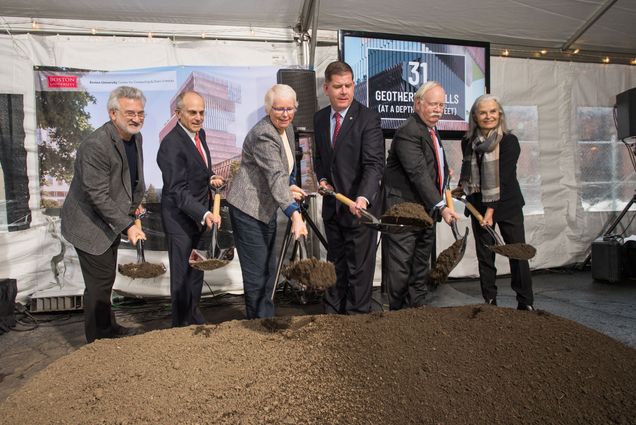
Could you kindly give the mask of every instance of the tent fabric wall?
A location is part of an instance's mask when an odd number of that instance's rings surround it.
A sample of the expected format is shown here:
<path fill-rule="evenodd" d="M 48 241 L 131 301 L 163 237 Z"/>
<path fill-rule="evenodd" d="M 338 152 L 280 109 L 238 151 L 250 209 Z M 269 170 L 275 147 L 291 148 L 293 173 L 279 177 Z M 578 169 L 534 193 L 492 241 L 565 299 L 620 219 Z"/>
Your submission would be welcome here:
<path fill-rule="evenodd" d="M 30 229 L 18 232 L 0 233 L 0 277 L 18 278 L 18 299 L 23 301 L 35 291 L 51 288 L 83 286 L 72 248 L 68 249 L 63 264 L 51 262 L 52 258 L 61 252 L 55 229 L 59 224 L 39 212 L 39 197 L 33 74 L 34 65 L 110 70 L 117 70 L 176 65 L 297 66 L 301 53 L 296 43 L 249 42 L 204 40 L 176 42 L 164 39 L 105 37 L 1 35 L 0 40 L 0 54 L 4 59 L 0 69 L 0 93 L 15 93 L 24 95 L 26 143 L 30 201 L 33 217 Z M 536 105 L 539 121 L 539 165 L 543 213 L 526 216 L 527 241 L 537 247 L 538 252 L 530 267 L 541 269 L 561 266 L 584 260 L 592 241 L 613 214 L 600 212 L 592 213 L 583 211 L 579 193 L 579 178 L 577 145 L 576 108 L 580 106 L 613 106 L 616 94 L 636 85 L 636 67 L 543 61 L 492 57 L 491 62 L 491 92 L 500 96 L 504 105 Z M 119 276 L 115 286 L 120 292 L 140 296 L 168 295 L 167 278 L 138 282 Z M 239 265 L 235 259 L 229 267 L 205 275 L 213 290 L 241 291 L 242 287 Z M 337 58 L 337 48 L 333 47 L 317 47 L 316 54 L 317 87 L 320 105 L 325 106 L 328 102 L 322 93 L 322 74 L 327 64 Z M 451 276 L 475 276 L 477 271 L 472 238 L 464 259 Z M 439 227 L 438 252 L 452 243 L 452 236 L 447 225 Z M 168 263 L 161 253 L 147 253 L 148 261 Z M 121 263 L 134 261 L 134 251 L 122 251 Z M 502 273 L 508 272 L 508 263 L 499 257 L 497 265 Z M 470 223 L 465 219 L 459 224 L 462 228 Z M 451 164 L 452 168 L 459 171 L 459 164 Z M 379 267 L 375 282 L 380 280 Z"/>

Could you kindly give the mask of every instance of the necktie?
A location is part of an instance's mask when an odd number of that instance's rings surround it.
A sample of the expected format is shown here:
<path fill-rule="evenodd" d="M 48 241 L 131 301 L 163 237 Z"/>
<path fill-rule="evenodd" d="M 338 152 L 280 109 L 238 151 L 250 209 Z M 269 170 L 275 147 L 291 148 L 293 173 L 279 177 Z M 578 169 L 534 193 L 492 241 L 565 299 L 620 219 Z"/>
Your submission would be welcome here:
<path fill-rule="evenodd" d="M 195 133 L 195 141 L 196 147 L 203 160 L 207 167 L 207 162 L 205 153 L 202 147 L 200 139 L 198 133 Z"/>
<path fill-rule="evenodd" d="M 438 174 L 437 172 L 438 182 L 438 186 L 441 194 L 443 191 L 443 167 L 439 153 L 439 143 L 433 128 L 429 128 L 429 132 L 432 140 L 433 141 L 435 158 L 437 166 Z"/>
<path fill-rule="evenodd" d="M 341 125 L 341 116 L 337 111 L 334 115 L 335 119 L 335 125 L 332 138 L 332 145 L 335 149 L 335 145 L 336 139 L 339 133 Z"/>

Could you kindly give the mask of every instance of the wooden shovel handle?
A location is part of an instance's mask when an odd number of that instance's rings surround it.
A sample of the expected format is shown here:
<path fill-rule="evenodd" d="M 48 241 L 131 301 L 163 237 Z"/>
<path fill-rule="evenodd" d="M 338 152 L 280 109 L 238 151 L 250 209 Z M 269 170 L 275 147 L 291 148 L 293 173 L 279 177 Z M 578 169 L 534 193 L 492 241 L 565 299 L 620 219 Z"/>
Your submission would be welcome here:
<path fill-rule="evenodd" d="M 465 202 L 465 207 L 468 208 L 471 213 L 472 214 L 473 214 L 480 224 L 483 223 L 484 218 L 474 206 L 468 202 Z"/>
<path fill-rule="evenodd" d="M 212 213 L 215 215 L 219 215 L 220 211 L 221 196 L 219 193 L 215 193 L 214 196 L 213 200 L 213 204 Z"/>
<path fill-rule="evenodd" d="M 344 195 L 339 193 L 335 193 L 334 195 L 337 200 L 343 203 L 349 207 L 354 206 L 357 204 L 355 202 Z"/>
<path fill-rule="evenodd" d="M 455 212 L 454 203 L 451 191 L 450 189 L 446 189 L 445 191 L 446 205 L 450 210 L 450 211 Z"/>

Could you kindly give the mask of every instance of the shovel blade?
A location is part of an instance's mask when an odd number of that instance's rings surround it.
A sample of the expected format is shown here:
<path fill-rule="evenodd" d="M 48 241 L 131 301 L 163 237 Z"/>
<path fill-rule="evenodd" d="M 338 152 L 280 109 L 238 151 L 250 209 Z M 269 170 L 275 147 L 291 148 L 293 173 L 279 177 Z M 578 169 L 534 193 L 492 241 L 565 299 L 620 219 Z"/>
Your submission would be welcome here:
<path fill-rule="evenodd" d="M 435 266 L 429 273 L 429 283 L 434 286 L 438 286 L 446 282 L 450 273 L 459 263 L 463 257 L 467 246 L 467 238 L 469 231 L 467 226 L 463 237 L 459 237 L 450 247 L 441 252 L 437 258 Z"/>
<path fill-rule="evenodd" d="M 512 259 L 523 260 L 529 260 L 533 258 L 536 254 L 536 248 L 531 245 L 523 243 L 512 243 L 514 244 L 491 245 L 486 245 L 489 249 L 496 253 L 501 255 Z"/>
<path fill-rule="evenodd" d="M 193 268 L 204 271 L 208 271 L 217 269 L 226 265 L 231 261 L 223 258 L 218 258 L 210 257 L 206 251 L 204 251 L 193 249 L 190 256 L 189 261 L 189 265 Z"/>

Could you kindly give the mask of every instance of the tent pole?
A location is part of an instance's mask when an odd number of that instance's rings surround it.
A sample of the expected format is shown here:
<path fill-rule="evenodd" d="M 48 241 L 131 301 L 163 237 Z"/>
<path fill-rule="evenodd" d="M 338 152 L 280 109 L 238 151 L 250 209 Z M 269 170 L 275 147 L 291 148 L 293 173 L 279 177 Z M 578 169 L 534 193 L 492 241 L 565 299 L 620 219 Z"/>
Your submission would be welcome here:
<path fill-rule="evenodd" d="M 312 36 L 310 40 L 310 50 L 309 65 L 310 69 L 315 69 L 315 52 L 318 36 L 318 18 L 319 12 L 320 0 L 314 0 L 313 5 L 314 6 L 312 12 L 313 12 L 312 21 Z"/>
<path fill-rule="evenodd" d="M 319 6 L 320 0 L 305 0 L 303 4 L 301 15 L 299 21 L 294 29 L 299 35 L 299 41 L 302 46 L 302 52 L 303 56 L 301 61 L 303 65 L 312 69 L 314 68 L 315 54 L 315 49 L 317 41 L 317 33 Z M 310 26 L 312 30 L 312 35 L 309 37 L 309 30 Z M 307 41 L 309 41 L 309 46 L 307 45 Z"/>
<path fill-rule="evenodd" d="M 581 36 L 585 32 L 612 6 L 616 3 L 617 0 L 607 0 L 604 4 L 599 7 L 595 12 L 561 47 L 561 51 L 565 51 L 569 49 L 573 43 L 577 41 Z"/>

